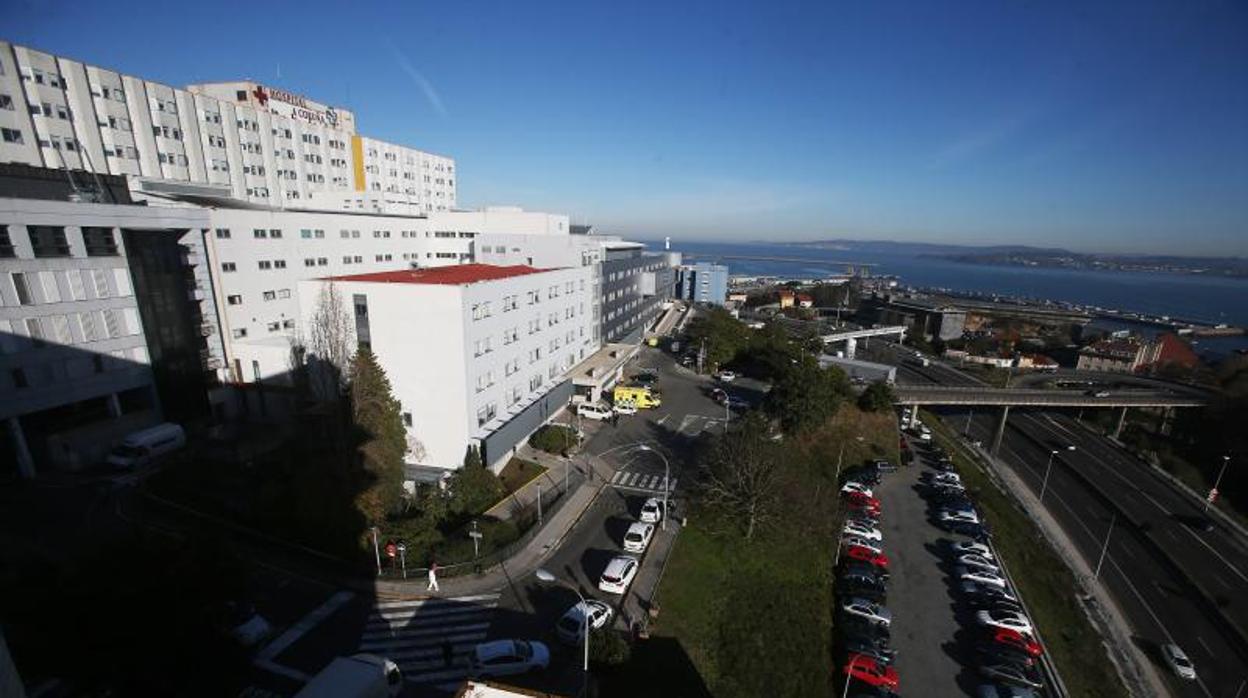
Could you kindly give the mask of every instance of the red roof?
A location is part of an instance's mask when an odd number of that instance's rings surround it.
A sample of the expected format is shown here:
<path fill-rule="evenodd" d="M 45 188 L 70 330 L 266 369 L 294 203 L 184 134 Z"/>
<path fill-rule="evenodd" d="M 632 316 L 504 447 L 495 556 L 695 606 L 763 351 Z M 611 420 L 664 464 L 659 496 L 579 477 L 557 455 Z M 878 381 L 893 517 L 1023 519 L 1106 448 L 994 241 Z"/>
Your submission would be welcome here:
<path fill-rule="evenodd" d="M 514 265 L 506 266 L 483 264 L 464 264 L 422 269 L 409 269 L 330 277 L 326 280 L 384 283 L 431 284 L 438 285 L 463 285 L 487 281 L 492 281 L 542 272 L 547 270 L 524 265 Z"/>

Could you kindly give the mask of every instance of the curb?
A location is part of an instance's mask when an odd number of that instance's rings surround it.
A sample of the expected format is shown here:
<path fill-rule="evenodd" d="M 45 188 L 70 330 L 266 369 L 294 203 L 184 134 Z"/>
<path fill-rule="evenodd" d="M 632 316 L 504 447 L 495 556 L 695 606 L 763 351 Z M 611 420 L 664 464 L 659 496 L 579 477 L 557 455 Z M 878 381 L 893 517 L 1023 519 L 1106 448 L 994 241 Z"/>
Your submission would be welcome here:
<path fill-rule="evenodd" d="M 485 516 L 491 516 L 493 511 L 511 502 L 519 502 L 517 495 L 538 479 L 548 474 L 550 469 L 546 466 L 535 460 L 531 461 L 543 469 L 538 473 L 501 499 L 480 515 Z"/>

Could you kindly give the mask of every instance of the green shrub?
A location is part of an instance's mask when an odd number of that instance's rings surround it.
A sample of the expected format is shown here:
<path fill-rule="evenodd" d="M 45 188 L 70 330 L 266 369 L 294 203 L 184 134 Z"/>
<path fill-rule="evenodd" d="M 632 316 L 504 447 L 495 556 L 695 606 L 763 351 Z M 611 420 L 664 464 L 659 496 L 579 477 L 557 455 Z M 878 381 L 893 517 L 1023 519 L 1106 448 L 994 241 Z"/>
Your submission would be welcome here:
<path fill-rule="evenodd" d="M 529 439 L 529 444 L 533 447 L 551 454 L 565 454 L 579 443 L 579 436 L 574 429 L 563 425 L 549 424 L 537 430 Z"/>

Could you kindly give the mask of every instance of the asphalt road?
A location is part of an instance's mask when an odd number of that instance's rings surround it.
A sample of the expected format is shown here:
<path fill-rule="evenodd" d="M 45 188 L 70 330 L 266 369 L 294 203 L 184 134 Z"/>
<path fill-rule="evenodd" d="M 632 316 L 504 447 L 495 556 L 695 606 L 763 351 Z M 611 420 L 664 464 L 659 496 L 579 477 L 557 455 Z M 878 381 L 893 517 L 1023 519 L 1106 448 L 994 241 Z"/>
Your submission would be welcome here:
<path fill-rule="evenodd" d="M 1169 676 L 1158 650 L 1161 644 L 1173 642 L 1183 647 L 1198 668 L 1198 682 L 1170 681 L 1174 695 L 1233 697 L 1248 677 L 1248 660 L 1238 654 L 1213 612 L 1195 594 L 1150 540 L 1160 543 L 1169 558 L 1199 578 L 1232 620 L 1243 625 L 1248 559 L 1241 542 L 1219 525 L 1212 533 L 1197 532 L 1187 523 L 1200 512 L 1192 501 L 1103 438 L 1080 428 L 1070 416 L 1050 412 L 1012 410 L 999 457 L 1038 493 L 1042 487 L 1050 450 L 1076 445 L 1076 451 L 1062 451 L 1049 475 L 1044 501 L 1086 560 L 1094 567 L 1110 534 L 1101 580 L 1122 609 L 1143 652 Z M 996 414 L 949 409 L 940 412 L 950 425 L 962 432 L 969 424 L 972 437 L 987 443 L 996 424 Z M 934 365 L 923 369 L 902 365 L 898 379 L 905 381 L 968 384 L 975 380 L 946 366 Z M 1112 506 L 1072 471 L 1075 467 L 1141 524 L 1138 528 L 1116 518 Z"/>

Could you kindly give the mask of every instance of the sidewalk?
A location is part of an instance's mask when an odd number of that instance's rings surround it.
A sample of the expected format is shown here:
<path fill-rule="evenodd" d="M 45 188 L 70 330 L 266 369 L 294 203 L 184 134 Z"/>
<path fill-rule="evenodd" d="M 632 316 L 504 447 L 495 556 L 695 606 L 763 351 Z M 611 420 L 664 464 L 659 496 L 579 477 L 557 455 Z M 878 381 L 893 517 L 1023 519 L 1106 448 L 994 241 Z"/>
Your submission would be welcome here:
<path fill-rule="evenodd" d="M 652 608 L 656 608 L 656 599 L 660 583 L 681 528 L 681 522 L 677 517 L 667 521 L 667 529 L 658 528 L 642 561 L 641 566 L 628 592 L 622 600 L 616 622 L 616 627 L 627 630 L 636 630 L 644 633 L 651 620 L 649 614 Z"/>

